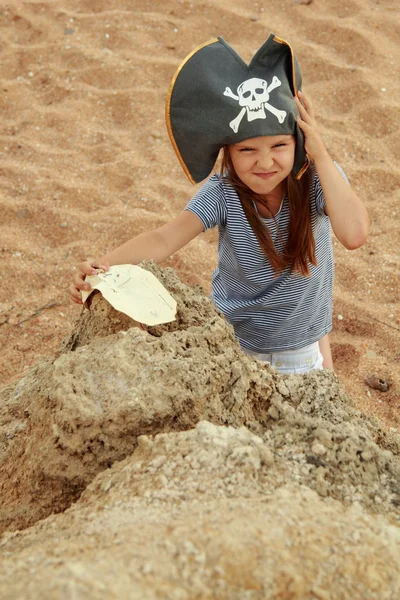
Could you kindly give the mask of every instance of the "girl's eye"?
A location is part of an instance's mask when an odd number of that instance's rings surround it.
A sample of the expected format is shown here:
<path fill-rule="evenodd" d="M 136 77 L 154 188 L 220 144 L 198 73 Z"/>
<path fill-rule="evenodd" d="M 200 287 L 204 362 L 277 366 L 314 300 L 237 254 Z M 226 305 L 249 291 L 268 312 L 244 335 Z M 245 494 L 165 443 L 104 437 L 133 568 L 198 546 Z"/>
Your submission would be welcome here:
<path fill-rule="evenodd" d="M 244 148 L 242 148 L 238 151 L 241 152 L 247 152 L 252 151 L 255 149 L 248 147 Z"/>
<path fill-rule="evenodd" d="M 287 144 L 283 142 L 281 143 L 276 144 L 272 147 L 283 147 L 287 145 Z"/>

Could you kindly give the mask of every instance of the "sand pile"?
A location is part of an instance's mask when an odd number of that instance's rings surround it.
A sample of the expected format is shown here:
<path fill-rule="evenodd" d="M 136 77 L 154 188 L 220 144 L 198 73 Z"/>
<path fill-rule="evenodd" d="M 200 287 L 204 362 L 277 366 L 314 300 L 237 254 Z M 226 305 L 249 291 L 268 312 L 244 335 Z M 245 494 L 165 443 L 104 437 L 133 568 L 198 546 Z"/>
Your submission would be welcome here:
<path fill-rule="evenodd" d="M 395 0 L 271 0 L 264 2 L 253 0 L 156 0 L 150 1 L 100 0 L 44 1 L 4 3 L 0 9 L 0 102 L 2 118 L 0 124 L 0 345 L 0 382 L 19 380 L 32 365 L 54 354 L 76 318 L 77 308 L 69 302 L 66 291 L 72 270 L 83 258 L 98 256 L 144 231 L 163 224 L 179 213 L 196 191 L 179 165 L 167 135 L 164 116 L 165 97 L 174 71 L 192 48 L 220 34 L 248 62 L 271 31 L 291 42 L 302 65 L 305 92 L 312 98 L 321 132 L 333 158 L 339 162 L 370 212 L 372 227 L 366 246 L 351 253 L 335 242 L 336 269 L 332 342 L 336 371 L 359 408 L 380 418 L 388 428 L 400 426 L 400 365 L 399 192 L 399 84 L 398 6 Z M 217 232 L 212 231 L 198 237 L 168 261 L 184 281 L 199 284 L 209 293 L 211 275 L 216 262 Z M 368 387 L 364 380 L 373 374 L 393 382 L 386 392 Z"/>
<path fill-rule="evenodd" d="M 6 532 L 1 541 L 0 594 L 8 598 L 64 597 L 109 598 L 315 598 L 394 599 L 400 591 L 398 568 L 400 557 L 400 439 L 354 408 L 332 372 L 317 372 L 304 376 L 283 376 L 242 354 L 231 329 L 204 295 L 180 282 L 173 270 L 149 266 L 177 300 L 179 311 L 176 323 L 143 329 L 116 313 L 97 295 L 53 360 L 40 364 L 21 380 L 0 390 L 2 441 L 1 467 L 2 525 Z M 11 532 L 32 524 L 30 530 Z"/>
<path fill-rule="evenodd" d="M 398 9 L 393 0 L 269 0 L 149 1 L 58 0 L 4 4 L 1 9 L 0 243 L 0 380 L 6 385 L 0 392 L 0 526 L 5 532 L 0 540 L 0 597 L 10 599 L 176 599 L 395 600 L 399 599 L 399 443 L 394 430 L 399 428 L 400 351 L 399 282 L 399 79 Z M 351 253 L 334 240 L 336 267 L 332 343 L 336 372 L 360 409 L 381 418 L 386 428 L 356 410 L 332 373 L 283 378 L 241 355 L 230 330 L 205 297 L 181 284 L 170 272 L 158 272 L 180 303 L 177 322 L 165 328 L 141 329 L 112 311 L 97 296 L 74 328 L 77 311 L 65 294 L 72 269 L 85 257 L 99 255 L 138 233 L 165 223 L 182 210 L 194 192 L 177 162 L 164 127 L 164 101 L 171 78 L 184 56 L 195 46 L 220 34 L 248 61 L 271 31 L 291 42 L 303 68 L 305 91 L 313 100 L 319 125 L 332 157 L 340 163 L 369 210 L 373 226 L 366 246 Z M 184 281 L 202 285 L 207 293 L 216 258 L 216 231 L 202 235 L 168 261 Z M 364 381 L 374 375 L 392 383 L 387 391 L 371 388 Z"/>

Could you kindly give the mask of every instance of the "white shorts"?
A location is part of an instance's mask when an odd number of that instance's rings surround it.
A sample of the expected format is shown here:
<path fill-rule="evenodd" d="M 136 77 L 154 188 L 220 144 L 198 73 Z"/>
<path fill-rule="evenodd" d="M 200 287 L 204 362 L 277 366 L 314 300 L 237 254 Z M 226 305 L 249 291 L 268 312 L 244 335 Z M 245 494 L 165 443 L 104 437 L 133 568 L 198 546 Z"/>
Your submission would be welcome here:
<path fill-rule="evenodd" d="M 296 350 L 291 350 L 267 354 L 258 353 L 243 349 L 246 354 L 255 358 L 261 361 L 267 362 L 280 372 L 285 374 L 294 373 L 300 374 L 308 372 L 312 370 L 323 370 L 323 357 L 320 351 L 318 341 L 312 344 Z"/>

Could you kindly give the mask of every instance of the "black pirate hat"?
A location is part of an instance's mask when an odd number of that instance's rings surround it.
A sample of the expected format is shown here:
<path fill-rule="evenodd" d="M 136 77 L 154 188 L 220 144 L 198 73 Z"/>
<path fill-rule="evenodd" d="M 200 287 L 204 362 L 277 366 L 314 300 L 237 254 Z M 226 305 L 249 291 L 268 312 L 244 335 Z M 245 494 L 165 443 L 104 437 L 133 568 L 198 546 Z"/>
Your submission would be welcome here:
<path fill-rule="evenodd" d="M 207 177 L 213 168 L 220 149 L 224 146 L 250 138 L 266 135 L 295 134 L 296 148 L 293 174 L 299 179 L 309 165 L 305 151 L 303 135 L 296 121 L 297 109 L 294 99 L 302 81 L 299 65 L 289 44 L 272 33 L 247 66 L 240 57 L 221 37 L 215 38 L 196 48 L 187 56 L 174 75 L 166 100 L 166 121 L 171 143 L 186 174 L 192 183 L 198 183 Z"/>

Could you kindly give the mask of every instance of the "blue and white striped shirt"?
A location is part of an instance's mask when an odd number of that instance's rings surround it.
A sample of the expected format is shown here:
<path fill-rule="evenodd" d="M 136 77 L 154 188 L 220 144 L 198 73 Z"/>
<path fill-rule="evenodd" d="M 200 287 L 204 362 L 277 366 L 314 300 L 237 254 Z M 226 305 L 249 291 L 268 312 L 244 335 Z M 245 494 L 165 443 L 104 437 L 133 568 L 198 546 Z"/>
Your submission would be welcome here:
<path fill-rule="evenodd" d="M 317 341 L 332 329 L 332 293 L 334 269 L 330 221 L 324 210 L 325 201 L 319 179 L 315 173 L 310 195 L 311 221 L 316 244 L 317 266 L 310 265 L 310 276 L 302 276 L 287 269 L 277 276 L 262 251 L 258 241 L 246 217 L 235 189 L 221 175 L 215 174 L 199 190 L 186 207 L 200 218 L 205 230 L 219 226 L 218 263 L 212 278 L 212 299 L 233 327 L 237 338 L 243 348 L 259 353 L 268 353 L 301 348 Z M 288 239 L 289 204 L 286 196 L 275 218 L 285 244 Z M 264 220 L 278 251 L 281 247 L 274 219 L 268 218 Z M 338 165 L 339 172 L 346 178 Z"/>

